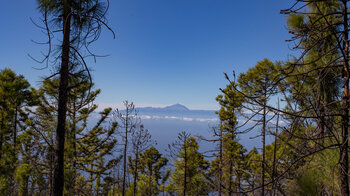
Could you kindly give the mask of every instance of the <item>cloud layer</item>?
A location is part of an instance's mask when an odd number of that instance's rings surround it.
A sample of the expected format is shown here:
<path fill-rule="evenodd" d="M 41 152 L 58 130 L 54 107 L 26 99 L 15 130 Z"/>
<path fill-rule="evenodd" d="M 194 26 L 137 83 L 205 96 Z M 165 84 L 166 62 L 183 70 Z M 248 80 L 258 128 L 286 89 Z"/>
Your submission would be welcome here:
<path fill-rule="evenodd" d="M 198 118 L 188 117 L 170 116 L 163 116 L 153 115 L 155 116 L 147 115 L 140 115 L 139 117 L 144 120 L 178 120 L 190 122 L 216 122 L 220 120 L 217 118 Z"/>

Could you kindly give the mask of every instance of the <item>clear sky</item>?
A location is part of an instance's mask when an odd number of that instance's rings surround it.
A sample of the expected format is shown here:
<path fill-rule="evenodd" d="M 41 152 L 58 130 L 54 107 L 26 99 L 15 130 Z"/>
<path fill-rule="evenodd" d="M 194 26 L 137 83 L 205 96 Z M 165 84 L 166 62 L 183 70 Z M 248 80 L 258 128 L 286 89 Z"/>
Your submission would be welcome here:
<path fill-rule="evenodd" d="M 192 109 L 218 109 L 215 98 L 219 92 L 219 88 L 225 87 L 226 83 L 223 72 L 231 73 L 233 69 L 238 73 L 243 72 L 255 65 L 257 61 L 267 58 L 274 61 L 279 60 L 286 60 L 291 51 L 285 40 L 290 38 L 285 22 L 285 16 L 280 14 L 280 10 L 288 8 L 292 5 L 293 1 L 289 0 L 175 0 L 110 0 L 110 8 L 108 16 L 109 24 L 116 33 L 116 39 L 107 31 L 103 32 L 99 41 L 95 43 L 92 49 L 99 54 L 109 54 L 109 57 L 99 58 L 96 63 L 89 61 L 89 66 L 93 69 L 92 74 L 96 87 L 102 90 L 97 102 L 104 106 L 110 105 L 115 106 L 120 104 L 124 100 L 132 101 L 138 106 L 162 106 L 180 103 Z M 1 27 L 0 46 L 0 68 L 9 67 L 19 74 L 23 74 L 34 86 L 39 86 L 40 76 L 50 75 L 50 68 L 45 70 L 37 70 L 32 68 L 43 66 L 29 58 L 28 54 L 40 58 L 40 51 L 46 51 L 43 47 L 33 43 L 31 40 L 42 41 L 45 37 L 29 18 L 38 21 L 39 15 L 35 0 L 5 1 L 0 8 Z"/>

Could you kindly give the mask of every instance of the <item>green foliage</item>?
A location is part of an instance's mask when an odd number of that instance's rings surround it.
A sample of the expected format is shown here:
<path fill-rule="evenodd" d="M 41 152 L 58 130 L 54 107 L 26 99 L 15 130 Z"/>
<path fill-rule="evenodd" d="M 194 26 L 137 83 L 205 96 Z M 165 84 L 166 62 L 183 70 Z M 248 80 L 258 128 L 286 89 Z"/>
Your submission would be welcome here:
<path fill-rule="evenodd" d="M 346 91 L 344 87 L 343 77 L 348 74 L 343 70 L 341 65 L 347 61 L 344 57 L 343 46 L 340 42 L 346 43 L 343 31 L 341 30 L 348 21 L 343 21 L 342 13 L 343 11 L 343 2 L 336 0 L 331 0 L 327 1 L 311 1 L 306 4 L 296 4 L 295 9 L 302 6 L 304 9 L 289 13 L 287 22 L 289 30 L 293 35 L 292 39 L 296 44 L 296 48 L 301 50 L 301 56 L 288 62 L 283 68 L 284 70 L 283 77 L 285 77 L 283 90 L 287 104 L 285 110 L 292 114 L 284 116 L 288 121 L 288 127 L 281 137 L 287 146 L 283 147 L 285 154 L 289 153 L 289 157 L 280 153 L 284 164 L 297 159 L 297 157 L 306 157 L 295 163 L 298 167 L 289 170 L 294 171 L 287 173 L 294 179 L 290 181 L 288 188 L 291 195 L 340 195 L 340 187 L 345 187 L 346 182 L 340 186 L 340 174 L 339 170 L 345 169 L 340 163 L 346 159 L 339 159 L 339 154 L 341 150 L 341 146 L 347 146 L 339 143 L 342 122 L 340 115 L 329 115 L 337 113 L 342 110 L 340 102 L 342 98 L 342 91 Z M 326 146 L 339 145 L 339 147 L 328 147 Z M 338 173 L 335 168 L 339 167 Z M 293 115 L 298 113 L 299 117 Z"/>
<path fill-rule="evenodd" d="M 214 179 L 215 184 L 219 184 L 215 187 L 219 190 L 218 186 L 221 186 L 220 191 L 225 194 L 232 195 L 233 192 L 242 191 L 244 186 L 244 180 L 248 180 L 248 176 L 245 170 L 247 170 L 246 157 L 246 151 L 241 144 L 236 141 L 237 129 L 237 123 L 238 125 L 237 117 L 242 111 L 243 105 L 245 98 L 242 93 L 238 91 L 238 86 L 234 81 L 230 81 L 226 74 L 227 78 L 230 82 L 225 89 L 221 90 L 223 94 L 218 95 L 216 99 L 221 106 L 218 113 L 220 120 L 220 135 L 217 134 L 220 147 L 219 153 L 216 159 L 212 161 L 212 166 L 210 173 L 215 176 Z"/>
<path fill-rule="evenodd" d="M 112 151 L 117 143 L 114 134 L 118 123 L 108 123 L 108 119 L 112 111 L 111 107 L 99 112 L 100 119 L 91 129 L 88 125 L 88 120 L 98 107 L 94 104 L 91 104 L 99 94 L 100 90 L 91 90 L 92 84 L 85 80 L 76 79 L 70 81 L 71 87 L 69 93 L 67 108 L 68 112 L 66 125 L 67 129 L 66 133 L 65 158 L 65 181 L 64 192 L 67 194 L 82 192 L 87 194 L 92 191 L 96 192 L 100 192 L 100 186 L 105 185 L 102 179 L 110 174 L 111 169 L 120 161 L 120 158 L 106 158 L 112 155 Z M 38 105 L 32 113 L 32 118 L 26 122 L 29 127 L 28 131 L 18 136 L 21 143 L 22 151 L 27 153 L 23 160 L 27 160 L 31 164 L 39 164 L 34 168 L 33 175 L 34 183 L 41 183 L 39 187 L 43 189 L 39 191 L 49 193 L 52 188 L 54 154 L 53 156 L 54 137 L 56 128 L 58 92 L 59 79 L 45 79 L 42 86 L 38 91 Z M 89 179 L 85 176 L 89 173 Z"/>
<path fill-rule="evenodd" d="M 178 155 L 178 159 L 174 163 L 175 169 L 170 178 L 170 183 L 168 189 L 172 190 L 172 187 L 175 187 L 176 191 L 179 195 L 182 195 L 186 187 L 185 195 L 204 195 L 208 194 L 209 190 L 208 182 L 205 179 L 206 171 L 209 166 L 209 161 L 205 160 L 202 154 L 198 152 L 199 146 L 194 137 L 188 137 L 184 142 Z"/>
<path fill-rule="evenodd" d="M 328 149 L 324 151 L 316 154 L 308 159 L 308 161 L 301 167 L 296 170 L 294 179 L 288 180 L 288 185 L 287 189 L 290 195 L 321 195 L 325 194 L 332 195 L 340 195 L 340 190 L 339 188 L 340 184 L 339 179 L 335 177 L 340 174 L 334 169 L 338 163 L 339 157 L 339 152 L 333 149 Z"/>
<path fill-rule="evenodd" d="M 312 170 L 308 171 L 304 174 L 296 179 L 296 184 L 295 186 L 297 187 L 293 195 L 304 196 L 306 196 L 319 195 L 320 193 L 318 189 L 317 178 L 314 174 Z"/>
<path fill-rule="evenodd" d="M 238 83 L 243 92 L 247 98 L 253 99 L 257 101 L 262 103 L 267 102 L 270 95 L 276 94 L 278 89 L 277 83 L 279 76 L 280 62 L 274 63 L 267 59 L 263 60 L 258 62 L 254 67 L 249 69 L 246 73 L 241 73 L 238 79 Z M 255 105 L 257 104 L 251 101 L 249 102 Z"/>
<path fill-rule="evenodd" d="M 108 1 L 96 0 L 72 0 L 68 1 L 64 0 L 37 0 L 38 8 L 41 13 L 45 16 L 46 23 L 51 25 L 46 26 L 52 34 L 61 31 L 55 31 L 62 28 L 63 22 L 62 23 L 64 12 L 69 13 L 71 24 L 70 44 L 75 47 L 75 50 L 72 50 L 73 53 L 78 53 L 82 46 L 88 47 L 88 45 L 97 40 L 101 32 L 101 27 L 106 25 L 109 30 L 111 29 L 107 25 L 106 17 L 105 17 L 108 6 Z M 81 65 L 85 63 L 78 61 L 82 60 L 79 54 L 75 54 L 71 56 L 72 62 L 79 62 Z M 53 40 L 51 36 L 51 43 L 55 40 Z"/>
<path fill-rule="evenodd" d="M 260 174 L 261 170 L 261 154 L 259 154 L 257 149 L 255 146 L 247 155 L 247 164 L 249 167 L 250 172 L 252 172 L 253 176 L 258 176 Z"/>
<path fill-rule="evenodd" d="M 219 116 L 221 122 L 221 126 L 220 128 L 224 131 L 230 132 L 234 132 L 237 121 L 236 113 L 240 112 L 242 108 L 242 103 L 244 99 L 242 95 L 236 90 L 237 86 L 235 82 L 231 82 L 231 83 L 227 85 L 225 89 L 221 90 L 223 94 L 221 94 L 216 97 L 216 101 L 221 105 L 220 109 L 217 113 Z"/>
<path fill-rule="evenodd" d="M 222 162 L 222 166 L 218 160 L 221 167 L 222 173 L 221 186 L 226 188 L 221 192 L 228 194 L 233 193 L 231 192 L 243 190 L 243 182 L 247 175 L 245 170 L 247 170 L 246 155 L 245 156 L 246 151 L 241 144 L 235 141 L 235 135 L 232 133 L 226 133 L 223 137 L 223 143 Z"/>
<path fill-rule="evenodd" d="M 99 111 L 100 118 L 94 127 L 88 129 L 88 119 L 97 108 L 96 104 L 90 105 L 92 103 L 100 92 L 100 90 L 92 91 L 91 88 L 94 85 L 84 80 L 83 81 L 77 80 L 71 83 L 74 86 L 69 93 L 68 106 L 68 120 L 67 125 L 68 127 L 66 135 L 66 173 L 67 179 L 65 185 L 65 190 L 69 193 L 77 192 L 76 185 L 76 178 L 83 174 L 77 171 L 87 172 L 90 176 L 88 180 L 97 182 L 91 185 L 91 189 L 97 193 L 100 192 L 101 179 L 104 176 L 108 176 L 110 169 L 114 167 L 116 163 L 120 161 L 121 158 L 106 160 L 106 157 L 111 156 L 117 141 L 114 137 L 117 125 L 117 123 L 112 123 L 108 127 L 107 121 L 112 112 L 112 108 L 107 108 L 100 112 Z"/>
<path fill-rule="evenodd" d="M 17 168 L 16 174 L 16 178 L 18 182 L 19 180 L 19 194 L 20 196 L 24 196 L 28 195 L 28 188 L 29 178 L 31 174 L 32 168 L 33 167 L 28 164 L 24 163 Z"/>
<path fill-rule="evenodd" d="M 305 27 L 304 24 L 305 20 L 303 15 L 301 15 L 293 14 L 289 16 L 287 20 L 287 24 L 290 29 L 294 29 L 299 30 L 303 29 Z"/>
<path fill-rule="evenodd" d="M 28 119 L 28 114 L 25 109 L 35 104 L 35 90 L 30 88 L 30 84 L 26 81 L 22 75 L 18 75 L 10 69 L 7 68 L 0 71 L 0 143 L 0 179 L 4 182 L 0 186 L 0 192 L 5 195 L 10 194 L 15 194 L 19 188 L 16 182 L 16 169 L 19 163 L 18 156 L 19 152 L 18 145 L 18 135 L 26 130 L 26 122 Z M 25 157 L 25 154 L 21 155 Z"/>
<path fill-rule="evenodd" d="M 163 157 L 155 147 L 150 147 L 152 148 L 147 149 L 142 153 L 139 154 L 138 172 L 137 187 L 138 187 L 137 191 L 137 195 L 157 195 L 161 191 L 160 187 L 167 179 L 167 175 L 163 176 L 161 172 L 164 167 L 167 164 L 168 160 L 167 158 Z M 129 192 L 133 193 L 133 186 L 130 185 Z M 136 158 L 132 160 L 129 157 L 129 162 L 135 162 Z M 135 164 L 129 164 L 129 168 L 130 167 Z M 131 171 L 132 175 L 135 172 Z"/>

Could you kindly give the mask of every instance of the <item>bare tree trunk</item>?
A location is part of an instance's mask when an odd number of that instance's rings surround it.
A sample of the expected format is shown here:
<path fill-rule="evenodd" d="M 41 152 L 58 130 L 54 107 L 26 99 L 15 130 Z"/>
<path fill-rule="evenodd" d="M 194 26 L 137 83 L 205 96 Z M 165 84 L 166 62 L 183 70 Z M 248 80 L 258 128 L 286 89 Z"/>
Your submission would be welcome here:
<path fill-rule="evenodd" d="M 49 178 L 50 188 L 49 192 L 50 191 L 49 195 L 52 196 L 53 194 L 53 175 L 54 171 L 53 173 L 54 168 L 53 170 L 54 155 L 52 151 L 54 150 L 50 149 L 50 156 L 49 154 L 50 160 L 50 174 Z"/>
<path fill-rule="evenodd" d="M 49 196 L 52 196 L 53 194 L 53 180 L 54 176 L 53 178 L 54 170 L 54 158 L 55 156 L 53 146 L 49 146 L 49 150 L 48 154 L 49 153 L 48 157 L 50 162 L 49 169 L 50 174 L 49 175 L 49 184 L 50 182 Z M 52 145 L 54 144 L 54 140 L 52 135 L 50 135 L 50 141 Z"/>
<path fill-rule="evenodd" d="M 17 119 L 18 111 L 18 107 L 16 104 L 15 109 L 14 119 L 13 132 L 13 147 L 15 159 L 14 161 L 17 161 L 18 156 L 17 149 L 17 131 Z M 19 187 L 17 185 L 16 176 L 16 172 L 13 172 L 13 174 L 11 178 L 11 182 L 13 189 L 17 190 Z M 14 165 L 13 166 L 14 169 L 18 166 Z M 28 193 L 28 186 L 27 188 L 26 187 Z M 25 195 L 28 195 L 24 193 L 22 193 Z M 23 191 L 22 189 L 21 191 Z M 16 192 L 15 190 L 14 192 Z"/>
<path fill-rule="evenodd" d="M 63 196 L 64 178 L 64 153 L 65 133 L 66 115 L 67 107 L 68 89 L 69 67 L 69 61 L 70 39 L 71 12 L 69 2 L 68 0 L 64 1 L 64 2 L 63 27 L 63 33 L 62 56 L 62 60 L 60 70 L 60 83 L 59 88 L 58 111 L 58 116 L 56 134 L 56 141 L 54 173 L 53 192 L 54 196 Z"/>
<path fill-rule="evenodd" d="M 234 172 L 233 169 L 233 161 L 231 157 L 229 165 L 229 190 L 228 195 L 231 196 L 233 193 L 232 187 L 233 183 L 232 184 L 232 179 L 234 175 L 233 172 Z M 231 140 L 234 140 L 235 138 L 234 134 L 232 132 L 231 136 Z"/>
<path fill-rule="evenodd" d="M 349 196 L 348 171 L 348 137 L 349 115 L 349 102 L 348 104 L 349 98 L 349 48 L 348 31 L 347 0 L 342 0 L 344 8 L 343 12 L 344 20 L 343 18 L 344 28 L 343 42 L 344 58 L 343 72 L 344 88 L 344 93 L 342 99 L 342 140 L 340 148 L 340 158 L 339 163 L 340 161 L 341 186 L 341 196 Z"/>
<path fill-rule="evenodd" d="M 1 132 L 3 132 L 5 127 L 4 121 L 5 123 L 4 115 L 4 111 L 6 111 L 5 105 L 6 103 L 6 99 L 4 96 L 3 100 L 3 104 L 4 104 L 2 109 L 4 110 L 1 113 L 1 124 L 0 128 Z M 2 152 L 3 154 L 2 149 L 2 148 L 4 140 L 3 135 L 5 134 L 1 133 L 0 134 L 0 160 L 2 156 Z"/>
<path fill-rule="evenodd" d="M 323 139 L 325 131 L 325 110 L 324 105 L 325 104 L 321 103 L 323 105 L 319 106 L 321 107 L 320 110 L 320 118 L 319 127 L 320 131 L 319 131 L 320 133 L 319 134 L 321 139 L 320 141 L 322 144 L 323 140 Z"/>
<path fill-rule="evenodd" d="M 16 105 L 15 109 L 14 122 L 14 127 L 13 125 L 14 130 L 13 141 L 13 145 L 16 155 L 16 159 L 17 157 L 16 146 L 17 140 L 16 142 L 17 136 L 17 118 L 18 112 L 18 108 Z"/>
<path fill-rule="evenodd" d="M 152 166 L 148 167 L 150 168 L 150 173 L 149 188 L 149 196 L 152 196 L 152 177 L 153 173 Z"/>
<path fill-rule="evenodd" d="M 273 157 L 273 166 L 272 179 L 273 183 L 272 184 L 272 188 L 271 195 L 274 196 L 275 196 L 275 191 L 276 187 L 275 189 L 276 184 L 275 180 L 276 172 L 276 161 L 277 145 L 278 130 L 279 126 L 279 112 L 277 115 L 276 130 L 275 137 Z M 279 99 L 278 101 L 278 110 L 279 108 Z"/>
<path fill-rule="evenodd" d="M 133 195 L 136 196 L 137 192 L 137 186 L 138 172 L 138 168 L 137 170 L 138 166 L 138 150 L 136 150 L 135 163 L 134 178 L 134 183 L 133 187 L 134 191 L 133 190 Z"/>
<path fill-rule="evenodd" d="M 230 176 L 229 177 L 229 185 L 228 189 L 229 189 L 228 195 L 231 196 L 232 194 L 232 178 L 233 174 L 232 176 L 233 170 L 232 168 L 233 166 L 231 159 L 230 161 L 229 168 L 230 166 L 229 172 Z"/>
<path fill-rule="evenodd" d="M 264 182 L 265 180 L 265 143 L 266 125 L 266 89 L 265 91 L 264 102 L 263 115 L 263 119 L 262 136 L 262 153 L 261 170 L 261 196 L 264 196 L 265 194 L 265 186 Z"/>
<path fill-rule="evenodd" d="M 126 174 L 127 164 L 126 160 L 127 152 L 128 136 L 128 125 L 129 111 L 128 104 L 126 104 L 126 110 L 125 127 L 125 137 L 124 152 L 123 169 L 123 180 L 122 195 L 125 196 L 126 186 Z"/>
<path fill-rule="evenodd" d="M 71 135 L 73 142 L 72 140 L 73 152 L 73 157 L 69 157 L 72 159 L 73 173 L 72 186 L 73 184 L 73 193 L 71 194 L 75 195 L 77 194 L 76 185 L 76 176 L 77 178 L 76 163 L 77 151 L 76 144 L 77 140 L 76 142 L 76 101 L 74 98 L 73 104 L 74 110 L 73 108 L 72 121 L 72 131 Z"/>
<path fill-rule="evenodd" d="M 186 145 L 184 149 L 185 151 L 185 156 L 184 165 L 185 163 L 184 168 L 184 180 L 183 184 L 184 182 L 183 189 L 183 196 L 186 196 L 186 193 L 187 189 L 186 191 L 187 185 L 187 147 Z M 185 146 L 186 144 L 186 139 L 185 141 Z"/>
<path fill-rule="evenodd" d="M 219 190 L 218 196 L 221 196 L 222 194 L 222 175 L 223 159 L 223 132 L 221 126 L 220 127 L 220 141 L 218 142 L 220 142 L 219 146 L 220 144 L 219 151 L 219 185 L 218 192 Z"/>

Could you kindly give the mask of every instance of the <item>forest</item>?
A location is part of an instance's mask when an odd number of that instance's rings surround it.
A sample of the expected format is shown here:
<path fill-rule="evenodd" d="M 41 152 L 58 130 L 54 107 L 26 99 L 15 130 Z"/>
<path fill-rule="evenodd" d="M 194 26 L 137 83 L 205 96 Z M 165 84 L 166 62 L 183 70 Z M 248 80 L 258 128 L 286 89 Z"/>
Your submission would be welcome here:
<path fill-rule="evenodd" d="M 185 130 L 178 134 L 165 154 L 155 147 L 156 142 L 137 114 L 137 110 L 133 102 L 125 101 L 123 108 L 98 108 L 95 101 L 102 91 L 95 87 L 86 57 L 99 57 L 91 51 L 91 44 L 98 41 L 104 29 L 116 36 L 107 19 L 109 2 L 101 0 L 37 0 L 37 10 L 41 15 L 41 24 L 34 24 L 46 34 L 47 43 L 37 43 L 48 47 L 42 59 L 32 59 L 55 70 L 53 74 L 42 79 L 39 88 L 35 88 L 24 76 L 9 68 L 0 68 L 0 195 L 38 196 L 87 195 L 126 196 L 181 195 L 185 196 L 216 195 L 220 196 L 249 195 L 292 195 L 299 196 L 334 195 L 349 196 L 349 111 L 350 107 L 349 66 L 349 0 L 297 0 L 288 8 L 281 8 L 281 14 L 285 16 L 290 38 L 287 42 L 292 45 L 296 55 L 274 62 L 266 58 L 259 61 L 246 72 L 235 75 L 235 71 L 223 75 L 228 85 L 221 87 L 216 99 L 221 108 L 216 113 L 220 121 L 216 126 L 211 127 L 212 137 L 208 138 L 195 136 Z M 249 151 L 240 143 L 238 137 L 255 129 L 259 131 L 260 145 Z M 200 152 L 200 140 L 211 143 L 211 151 Z M 266 143 L 266 135 L 274 135 L 273 143 Z M 100 116 L 96 122 L 90 121 L 94 113 Z"/>

